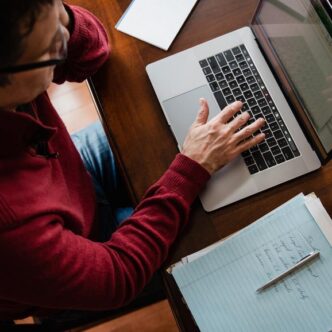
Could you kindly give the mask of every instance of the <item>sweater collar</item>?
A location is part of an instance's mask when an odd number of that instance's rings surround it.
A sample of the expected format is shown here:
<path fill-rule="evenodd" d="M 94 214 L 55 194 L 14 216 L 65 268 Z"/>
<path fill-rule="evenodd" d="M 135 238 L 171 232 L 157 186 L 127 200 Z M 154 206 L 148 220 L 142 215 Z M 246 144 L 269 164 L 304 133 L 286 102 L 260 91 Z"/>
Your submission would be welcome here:
<path fill-rule="evenodd" d="M 47 126 L 40 121 L 38 117 L 37 109 L 34 102 L 24 106 L 30 111 L 28 112 L 11 112 L 0 109 L 0 157 L 11 156 L 17 155 L 24 151 L 29 147 L 34 145 L 42 141 L 47 141 L 56 133 L 56 128 Z"/>

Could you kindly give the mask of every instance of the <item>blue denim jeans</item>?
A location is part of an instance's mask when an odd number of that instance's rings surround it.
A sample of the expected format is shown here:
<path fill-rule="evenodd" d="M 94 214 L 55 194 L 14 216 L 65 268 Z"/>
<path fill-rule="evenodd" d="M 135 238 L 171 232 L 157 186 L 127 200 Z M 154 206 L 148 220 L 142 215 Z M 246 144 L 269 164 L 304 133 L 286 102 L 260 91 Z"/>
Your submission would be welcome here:
<path fill-rule="evenodd" d="M 84 164 L 87 170 L 90 174 L 92 178 L 96 194 L 97 204 L 97 212 L 100 229 L 100 236 L 99 241 L 105 241 L 109 240 L 111 233 L 127 218 L 132 214 L 133 208 L 128 206 L 128 202 L 119 200 L 123 195 L 118 194 L 123 191 L 112 151 L 109 144 L 101 123 L 98 121 L 79 131 L 71 135 L 73 141 L 82 158 Z"/>

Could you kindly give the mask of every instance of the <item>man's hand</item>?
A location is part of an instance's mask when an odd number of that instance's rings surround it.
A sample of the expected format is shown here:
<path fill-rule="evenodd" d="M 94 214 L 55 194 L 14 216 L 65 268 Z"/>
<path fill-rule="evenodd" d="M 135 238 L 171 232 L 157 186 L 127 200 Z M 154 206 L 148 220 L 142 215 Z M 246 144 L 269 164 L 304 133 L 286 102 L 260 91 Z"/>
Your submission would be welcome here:
<path fill-rule="evenodd" d="M 250 148 L 264 140 L 265 135 L 261 133 L 253 137 L 250 136 L 264 125 L 265 121 L 261 118 L 249 125 L 245 126 L 249 118 L 249 114 L 245 112 L 231 120 L 234 115 L 241 110 L 242 103 L 238 101 L 224 108 L 218 115 L 208 122 L 209 109 L 206 99 L 200 99 L 201 108 L 195 121 L 192 125 L 183 144 L 182 154 L 183 154 L 197 162 L 207 170 L 211 175 L 215 172 L 244 151 Z"/>

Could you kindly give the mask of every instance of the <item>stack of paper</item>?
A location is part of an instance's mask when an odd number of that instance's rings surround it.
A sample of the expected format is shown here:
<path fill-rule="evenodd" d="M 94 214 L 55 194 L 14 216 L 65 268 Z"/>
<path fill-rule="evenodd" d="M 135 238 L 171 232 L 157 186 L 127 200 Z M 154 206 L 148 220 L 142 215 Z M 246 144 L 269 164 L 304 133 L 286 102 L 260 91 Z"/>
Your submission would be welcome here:
<path fill-rule="evenodd" d="M 332 221 L 317 197 L 299 195 L 293 199 L 228 239 L 187 258 L 172 268 L 171 272 L 201 332 L 226 331 L 291 331 L 330 331 L 332 327 L 332 316 L 331 312 L 332 302 Z M 255 291 L 272 278 L 286 270 L 307 255 L 314 251 L 320 251 L 320 257 L 284 278 L 279 282 L 260 293 Z"/>

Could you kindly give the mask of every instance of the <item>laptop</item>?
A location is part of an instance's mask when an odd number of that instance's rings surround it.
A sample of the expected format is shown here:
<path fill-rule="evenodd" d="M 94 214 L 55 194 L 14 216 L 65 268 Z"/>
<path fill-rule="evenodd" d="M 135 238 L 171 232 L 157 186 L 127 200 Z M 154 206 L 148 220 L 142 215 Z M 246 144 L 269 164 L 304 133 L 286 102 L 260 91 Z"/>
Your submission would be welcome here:
<path fill-rule="evenodd" d="M 241 111 L 248 111 L 251 117 L 249 123 L 260 117 L 265 117 L 266 123 L 262 130 L 266 136 L 265 141 L 247 151 L 213 175 L 200 197 L 203 206 L 206 211 L 212 211 L 320 168 L 330 158 L 332 143 L 332 9 L 330 0 L 262 0 L 259 4 L 253 18 L 251 26 L 245 27 L 150 64 L 146 68 L 149 77 L 164 113 L 180 149 L 190 126 L 194 122 L 199 108 L 198 101 L 200 97 L 206 98 L 209 104 L 211 118 L 218 114 L 225 106 L 240 99 L 244 104 Z"/>

